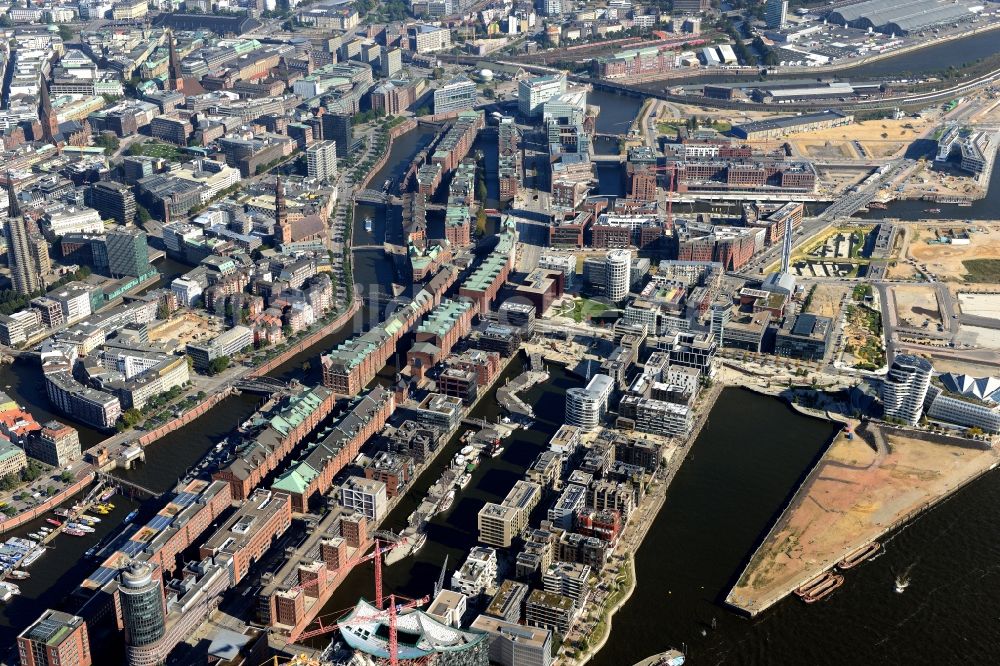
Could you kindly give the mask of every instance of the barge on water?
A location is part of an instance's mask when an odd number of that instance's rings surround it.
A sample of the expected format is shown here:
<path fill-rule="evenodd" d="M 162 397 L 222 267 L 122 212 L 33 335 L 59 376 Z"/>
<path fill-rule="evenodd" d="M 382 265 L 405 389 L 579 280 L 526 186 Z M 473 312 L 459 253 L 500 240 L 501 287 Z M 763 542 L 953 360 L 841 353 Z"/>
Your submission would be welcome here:
<path fill-rule="evenodd" d="M 844 576 L 829 572 L 826 572 L 814 578 L 803 585 L 795 589 L 795 594 L 808 604 L 814 603 L 825 598 L 844 583 Z"/>
<path fill-rule="evenodd" d="M 874 556 L 879 551 L 881 547 L 878 542 L 872 542 L 852 552 L 837 564 L 837 568 L 842 571 L 850 569 L 858 565 Z"/>

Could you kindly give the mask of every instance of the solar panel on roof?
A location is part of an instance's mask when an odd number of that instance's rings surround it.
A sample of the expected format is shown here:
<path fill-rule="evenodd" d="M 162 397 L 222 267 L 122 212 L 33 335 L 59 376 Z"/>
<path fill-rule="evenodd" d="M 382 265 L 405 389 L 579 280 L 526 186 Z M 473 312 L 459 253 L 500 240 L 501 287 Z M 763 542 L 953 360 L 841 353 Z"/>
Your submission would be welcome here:
<path fill-rule="evenodd" d="M 172 501 L 183 506 L 187 506 L 193 503 L 197 497 L 195 494 L 187 492 L 180 492 Z"/>
<path fill-rule="evenodd" d="M 117 574 L 118 570 L 116 569 L 102 566 L 98 568 L 90 578 L 101 586 L 113 579 Z"/>
<path fill-rule="evenodd" d="M 158 515 L 147 523 L 147 527 L 154 530 L 161 530 L 169 526 L 172 521 L 172 518 L 166 516 Z"/>
<path fill-rule="evenodd" d="M 47 618 L 40 621 L 30 630 L 29 635 L 32 640 L 43 642 L 47 642 L 64 624 L 51 618 Z"/>
<path fill-rule="evenodd" d="M 143 543 L 135 541 L 129 541 L 120 548 L 120 551 L 130 556 L 133 556 L 143 551 L 144 546 Z"/>
<path fill-rule="evenodd" d="M 816 318 L 814 315 L 806 314 L 800 314 L 797 318 L 793 327 L 793 334 L 798 335 L 810 335 L 812 332 L 816 322 Z"/>

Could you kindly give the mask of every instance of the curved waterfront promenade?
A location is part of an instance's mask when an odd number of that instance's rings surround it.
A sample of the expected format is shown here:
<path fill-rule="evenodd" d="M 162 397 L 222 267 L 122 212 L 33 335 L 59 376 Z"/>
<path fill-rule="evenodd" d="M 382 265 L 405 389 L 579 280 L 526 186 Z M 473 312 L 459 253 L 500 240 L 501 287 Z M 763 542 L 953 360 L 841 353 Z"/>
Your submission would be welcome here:
<path fill-rule="evenodd" d="M 617 548 L 618 554 L 622 557 L 627 557 L 629 570 L 631 571 L 630 584 L 626 592 L 613 606 L 603 610 L 605 631 L 596 644 L 589 646 L 584 654 L 571 658 L 561 651 L 562 663 L 582 665 L 588 663 L 605 645 L 611 636 L 614 615 L 627 603 L 633 594 L 638 583 L 638 577 L 635 565 L 634 555 L 645 539 L 657 516 L 665 503 L 667 491 L 677 472 L 683 463 L 706 422 L 718 397 L 725 386 L 722 382 L 716 382 L 707 389 L 698 404 L 698 412 L 692 432 L 682 447 L 677 460 L 671 460 L 663 481 L 654 485 L 650 495 L 641 503 L 630 520 Z M 634 528 L 634 532 L 628 534 L 629 528 Z"/>

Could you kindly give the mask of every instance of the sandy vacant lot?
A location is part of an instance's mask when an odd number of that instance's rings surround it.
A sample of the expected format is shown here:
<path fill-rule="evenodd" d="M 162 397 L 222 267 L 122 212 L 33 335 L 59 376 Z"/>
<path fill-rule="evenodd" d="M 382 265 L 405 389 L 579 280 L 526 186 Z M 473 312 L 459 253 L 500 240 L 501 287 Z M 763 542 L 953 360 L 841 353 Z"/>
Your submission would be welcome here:
<path fill-rule="evenodd" d="M 833 140 L 828 142 L 800 141 L 795 142 L 799 152 L 804 155 L 814 159 L 858 159 L 860 156 L 854 146 L 849 143 L 838 140 Z"/>
<path fill-rule="evenodd" d="M 882 442 L 879 453 L 859 437 L 849 440 L 842 435 L 837 438 L 781 516 L 727 598 L 727 602 L 746 609 L 762 609 L 781 598 L 800 585 L 832 567 L 847 555 L 875 539 L 903 517 L 932 503 L 990 467 L 999 457 L 995 451 L 954 445 L 943 439 L 932 442 L 900 436 L 889 430 L 885 436 L 878 430 L 874 435 Z"/>
<path fill-rule="evenodd" d="M 822 316 L 834 318 L 838 316 L 840 311 L 840 304 L 844 295 L 850 292 L 850 287 L 834 284 L 818 284 L 812 295 L 809 306 L 808 312 Z"/>
<path fill-rule="evenodd" d="M 967 314 L 1000 319 L 1000 294 L 960 293 L 958 296 L 961 312 Z"/>
<path fill-rule="evenodd" d="M 909 243 L 908 255 L 919 262 L 926 265 L 928 269 L 942 280 L 963 281 L 967 272 L 961 261 L 972 259 L 991 259 L 1000 258 L 1000 229 L 979 226 L 978 229 L 986 229 L 971 234 L 971 245 L 931 244 L 925 241 L 934 237 L 930 229 L 921 229 L 919 235 Z"/>
<path fill-rule="evenodd" d="M 901 324 L 920 327 L 927 318 L 933 323 L 941 322 L 941 318 L 935 289 L 927 285 L 894 285 L 893 290 L 897 316 Z"/>
<path fill-rule="evenodd" d="M 870 140 L 861 142 L 866 153 L 865 157 L 876 158 L 886 158 L 896 156 L 904 151 L 910 143 L 906 142 L 896 141 L 890 140 Z"/>
<path fill-rule="evenodd" d="M 180 316 L 175 317 L 150 332 L 149 336 L 151 342 L 170 339 L 175 340 L 181 345 L 211 340 L 222 332 L 222 325 L 216 320 L 210 320 L 194 313 L 186 313 Z"/>
<path fill-rule="evenodd" d="M 889 119 L 865 121 L 844 126 L 812 131 L 796 133 L 789 135 L 797 140 L 816 142 L 822 142 L 836 140 L 858 141 L 862 142 L 885 141 L 908 142 L 920 137 L 927 129 L 929 121 L 917 118 L 905 118 L 898 120 Z"/>

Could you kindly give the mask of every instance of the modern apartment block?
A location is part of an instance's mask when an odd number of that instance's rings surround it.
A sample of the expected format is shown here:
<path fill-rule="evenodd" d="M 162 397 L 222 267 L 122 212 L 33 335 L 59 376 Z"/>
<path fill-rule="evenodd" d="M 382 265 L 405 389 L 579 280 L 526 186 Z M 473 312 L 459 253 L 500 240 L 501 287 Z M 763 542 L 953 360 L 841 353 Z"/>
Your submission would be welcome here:
<path fill-rule="evenodd" d="M 608 407 L 608 402 L 615 383 L 608 375 L 599 374 L 593 376 L 585 388 L 575 387 L 568 389 L 566 393 L 566 407 L 565 420 L 568 425 L 576 426 L 585 430 L 592 430 L 599 425 Z"/>
<path fill-rule="evenodd" d="M 930 384 L 933 369 L 929 361 L 917 356 L 902 353 L 894 358 L 888 373 L 883 381 L 880 393 L 884 408 L 886 418 L 896 419 L 913 426 L 919 421 Z"/>
<path fill-rule="evenodd" d="M 33 623 L 18 636 L 17 643 L 21 666 L 91 666 L 92 661 L 86 624 L 82 618 L 55 610 L 47 610 Z"/>
<path fill-rule="evenodd" d="M 541 487 L 535 483 L 519 480 L 501 503 L 487 503 L 480 511 L 478 515 L 479 541 L 488 545 L 499 548 L 509 548 L 514 538 L 518 537 L 527 525 L 527 521 L 531 511 L 541 499 Z"/>

